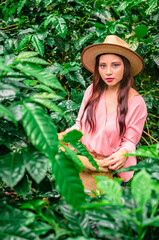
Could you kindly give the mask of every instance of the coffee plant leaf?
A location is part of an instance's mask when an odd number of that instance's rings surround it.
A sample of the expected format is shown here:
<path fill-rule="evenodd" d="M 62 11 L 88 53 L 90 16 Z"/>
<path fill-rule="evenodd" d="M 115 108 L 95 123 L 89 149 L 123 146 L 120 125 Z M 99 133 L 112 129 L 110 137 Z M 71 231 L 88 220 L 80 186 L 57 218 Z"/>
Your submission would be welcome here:
<path fill-rule="evenodd" d="M 14 153 L 9 153 L 0 157 L 0 175 L 2 179 L 8 186 L 13 187 L 22 179 L 25 173 L 25 166 L 22 159 L 22 155 L 21 154 L 17 152 L 12 152 Z"/>
<path fill-rule="evenodd" d="M 25 103 L 24 101 L 22 110 L 23 114 L 23 126 L 27 134 L 27 135 L 34 146 L 40 151 L 52 159 L 56 153 L 58 149 L 58 140 L 56 127 L 54 125 L 50 117 L 45 113 L 44 109 L 37 105 L 33 103 Z"/>
<path fill-rule="evenodd" d="M 141 208 L 142 207 L 147 203 L 147 202 L 151 195 L 151 190 L 152 192 L 151 185 L 151 178 L 149 174 L 144 170 L 146 169 L 142 169 L 139 173 L 136 174 L 132 180 L 131 188 L 132 194 L 134 198 Z"/>
<path fill-rule="evenodd" d="M 43 180 L 47 171 L 48 163 L 48 158 L 46 158 L 46 156 L 38 152 L 33 151 L 35 152 L 27 151 L 29 152 L 23 152 L 23 160 L 25 164 L 26 168 L 30 175 L 34 180 L 37 184 L 38 184 Z"/>
<path fill-rule="evenodd" d="M 64 152 L 59 152 L 55 157 L 55 161 L 53 161 L 53 172 L 55 176 L 55 181 L 57 189 L 59 190 L 63 198 L 66 200 L 67 204 L 69 204 L 76 209 L 77 208 L 82 204 L 85 202 L 85 195 L 82 182 L 80 178 L 79 177 L 79 173 L 76 169 L 72 161 L 70 161 L 70 157 L 69 159 Z"/>

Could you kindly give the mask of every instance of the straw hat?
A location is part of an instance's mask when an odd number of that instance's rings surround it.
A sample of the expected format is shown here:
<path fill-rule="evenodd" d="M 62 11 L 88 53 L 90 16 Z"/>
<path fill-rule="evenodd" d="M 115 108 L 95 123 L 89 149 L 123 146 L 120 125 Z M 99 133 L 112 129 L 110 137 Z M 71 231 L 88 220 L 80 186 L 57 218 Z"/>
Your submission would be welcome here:
<path fill-rule="evenodd" d="M 94 72 L 96 57 L 101 54 L 107 53 L 114 54 L 118 54 L 123 56 L 128 59 L 130 63 L 133 76 L 135 76 L 142 72 L 144 68 L 144 62 L 141 56 L 137 54 L 137 53 L 130 49 L 129 45 L 127 43 L 117 36 L 113 35 L 108 35 L 105 39 L 103 43 L 94 44 L 87 47 L 82 51 L 81 58 L 82 63 L 86 69 L 93 73 Z"/>

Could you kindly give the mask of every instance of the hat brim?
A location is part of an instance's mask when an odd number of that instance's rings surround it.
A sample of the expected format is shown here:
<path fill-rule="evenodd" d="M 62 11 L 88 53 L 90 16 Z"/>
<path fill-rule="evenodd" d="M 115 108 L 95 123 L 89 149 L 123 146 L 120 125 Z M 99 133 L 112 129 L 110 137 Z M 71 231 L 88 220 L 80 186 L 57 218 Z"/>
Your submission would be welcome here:
<path fill-rule="evenodd" d="M 142 72 L 144 68 L 144 62 L 142 58 L 142 57 L 132 50 L 125 47 L 113 44 L 107 43 L 101 43 L 97 44 L 94 44 L 87 47 L 82 51 L 81 57 L 81 61 L 84 67 L 89 71 L 93 73 L 95 68 L 95 65 L 96 57 L 101 54 L 109 54 L 107 53 L 113 54 L 117 54 L 123 56 L 129 60 L 131 66 L 131 70 L 134 77 L 135 76 Z"/>

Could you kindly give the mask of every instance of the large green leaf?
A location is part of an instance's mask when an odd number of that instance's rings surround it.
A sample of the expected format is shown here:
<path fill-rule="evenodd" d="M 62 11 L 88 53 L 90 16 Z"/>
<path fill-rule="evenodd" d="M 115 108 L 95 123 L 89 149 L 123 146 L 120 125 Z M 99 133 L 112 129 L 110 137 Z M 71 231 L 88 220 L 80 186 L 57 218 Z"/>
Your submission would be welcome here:
<path fill-rule="evenodd" d="M 17 50 L 18 52 L 22 50 L 23 50 L 24 47 L 30 42 L 31 38 L 32 35 L 28 34 L 29 35 L 25 35 L 21 40 L 18 45 Z"/>
<path fill-rule="evenodd" d="M 81 180 L 79 177 L 79 173 L 76 169 L 72 161 L 68 158 L 64 152 L 60 152 L 55 156 L 55 160 L 53 163 L 53 173 L 55 174 L 55 178 L 56 186 L 61 193 L 66 202 L 71 205 L 75 208 L 77 208 L 82 204 L 84 203 L 85 199 L 85 195 L 83 185 Z"/>
<path fill-rule="evenodd" d="M 41 107 L 35 104 L 31 103 L 24 103 L 23 106 L 23 126 L 25 130 L 33 145 L 39 150 L 43 153 L 45 154 L 52 159 L 55 154 L 56 154 L 58 147 L 58 140 L 56 127 L 54 125 L 51 118 L 49 117 Z"/>
<path fill-rule="evenodd" d="M 24 6 L 26 4 L 27 0 L 20 0 L 18 3 L 17 14 L 19 14 Z"/>
<path fill-rule="evenodd" d="M 80 50 L 87 41 L 93 37 L 93 35 L 94 34 L 90 33 L 86 35 L 85 36 L 80 38 L 79 40 L 75 41 L 75 45 L 74 43 L 76 49 L 79 50 Z"/>
<path fill-rule="evenodd" d="M 32 76 L 33 76 L 38 79 L 41 83 L 51 87 L 59 89 L 63 91 L 65 90 L 63 88 L 57 79 L 56 76 L 49 72 L 48 72 L 41 68 L 30 63 L 19 63 L 14 67 L 20 70 L 27 75 Z"/>
<path fill-rule="evenodd" d="M 4 226 L 0 226 L 0 239 L 3 240 L 7 240 L 5 239 L 12 240 L 10 239 L 19 240 L 39 240 L 39 237 L 32 231 L 28 228 L 19 224 L 13 223 L 15 224 L 8 224 Z"/>
<path fill-rule="evenodd" d="M 96 170 L 100 171 L 99 168 L 98 164 L 96 162 L 93 158 L 92 156 L 81 142 L 77 141 L 79 142 L 70 142 L 70 143 L 78 152 L 78 154 L 82 155 L 87 157 L 89 161 L 92 165 L 92 166 L 96 168 Z"/>
<path fill-rule="evenodd" d="M 67 133 L 63 136 L 62 141 L 67 142 L 65 143 L 70 143 L 78 152 L 78 154 L 86 156 L 92 165 L 98 170 L 99 170 L 99 167 L 96 162 L 90 154 L 82 143 L 77 140 L 80 140 L 82 136 L 82 133 L 80 131 L 76 130 L 73 130 Z"/>
<path fill-rule="evenodd" d="M 91 229 L 89 218 L 90 217 L 86 214 L 79 214 L 76 210 L 75 212 L 71 211 L 72 209 L 67 205 L 62 206 L 64 205 L 60 206 L 60 209 L 65 218 L 68 222 L 68 224 L 69 228 L 76 232 L 79 236 L 81 234 L 87 237 L 89 237 L 89 236 Z"/>
<path fill-rule="evenodd" d="M 33 87 L 34 88 L 40 90 L 44 90 L 42 91 L 47 92 L 55 94 L 55 91 L 51 89 L 51 88 L 47 86 L 42 84 L 39 84 Z"/>
<path fill-rule="evenodd" d="M 147 9 L 145 13 L 147 14 L 147 15 L 151 13 L 154 8 L 157 7 L 158 1 L 159 0 L 152 0 L 147 4 L 149 4 L 149 8 Z"/>
<path fill-rule="evenodd" d="M 17 127 L 17 122 L 15 118 L 14 117 L 14 116 L 6 107 L 1 104 L 0 105 L 0 116 L 4 116 L 5 117 L 9 120 L 12 121 Z"/>
<path fill-rule="evenodd" d="M 62 141 L 67 142 L 71 142 L 69 143 L 74 142 L 75 142 L 79 140 L 80 140 L 83 135 L 81 132 L 75 129 L 75 130 L 70 131 L 63 136 Z"/>
<path fill-rule="evenodd" d="M 23 197 L 23 199 L 24 199 L 28 198 L 26 197 L 29 192 L 30 195 L 31 189 L 31 181 L 29 181 L 29 179 L 28 175 L 25 174 L 23 178 L 18 183 L 14 188 L 14 191 Z"/>
<path fill-rule="evenodd" d="M 23 152 L 23 159 L 25 163 L 26 167 L 26 168 L 30 175 L 34 180 L 38 185 L 44 178 L 46 174 L 48 165 L 48 160 L 45 155 L 42 154 L 38 152 L 34 151 L 30 151 L 26 152 Z"/>
<path fill-rule="evenodd" d="M 42 59 L 35 57 L 31 57 L 33 58 L 24 58 L 20 59 L 20 62 L 25 62 L 37 64 L 42 65 L 50 65 L 50 63 Z"/>
<path fill-rule="evenodd" d="M 0 175 L 3 180 L 8 186 L 13 187 L 23 178 L 25 171 L 25 166 L 23 162 L 22 155 L 22 154 L 15 152 L 0 156 Z"/>
<path fill-rule="evenodd" d="M 26 52 L 22 52 L 17 56 L 17 60 L 20 60 L 24 58 L 24 59 L 36 56 L 37 54 L 38 56 L 38 52 L 32 51 L 24 51 Z"/>
<path fill-rule="evenodd" d="M 0 71 L 9 72 L 13 72 L 14 74 L 14 70 L 10 67 L 8 66 L 4 63 L 2 58 L 0 58 Z M 1 72 L 0 76 L 2 74 Z"/>
<path fill-rule="evenodd" d="M 65 111 L 65 113 L 77 110 L 79 109 L 80 105 L 75 102 L 71 100 L 65 100 L 61 102 L 57 105 Z"/>
<path fill-rule="evenodd" d="M 133 153 L 129 153 L 125 155 L 127 156 L 131 156 L 144 157 L 148 158 L 159 159 L 159 154 L 157 150 L 157 144 L 153 144 L 155 145 L 145 146 L 143 146 L 138 149 Z"/>
<path fill-rule="evenodd" d="M 64 98 L 58 95 L 54 92 L 49 93 L 45 92 L 41 92 L 43 93 L 38 93 L 32 96 L 31 99 L 34 99 L 32 100 L 37 99 L 44 99 L 42 100 L 46 99 L 59 100 L 63 100 Z"/>
<path fill-rule="evenodd" d="M 52 226 L 44 222 L 38 221 L 34 221 L 34 222 L 31 226 L 31 228 L 35 234 L 36 233 L 38 236 L 42 235 L 46 234 L 46 233 L 52 229 L 53 229 Z"/>
<path fill-rule="evenodd" d="M 83 164 L 77 155 L 78 154 L 74 151 L 69 148 L 71 147 L 68 147 L 64 145 L 63 144 L 63 148 L 64 148 L 66 153 L 68 157 L 70 157 L 73 162 L 74 160 L 74 163 L 78 166 L 77 170 L 78 168 L 80 172 L 80 168 L 81 169 L 85 170 L 85 168 Z"/>
<path fill-rule="evenodd" d="M 48 99 L 44 99 L 36 98 L 36 97 L 31 99 L 34 99 L 32 100 L 40 104 L 45 107 L 46 107 L 51 110 L 59 113 L 66 118 L 67 118 L 67 117 L 59 107 L 54 103 L 50 100 Z"/>
<path fill-rule="evenodd" d="M 64 39 L 65 39 L 67 32 L 67 25 L 65 21 L 62 17 L 56 19 L 56 25 L 57 23 L 56 27 L 56 31 L 58 35 Z"/>
<path fill-rule="evenodd" d="M 36 215 L 33 213 L 29 211 L 25 211 L 25 210 L 22 211 L 17 208 L 14 208 L 9 205 L 3 204 L 1 204 L 0 219 L 0 226 L 6 225 L 8 224 L 12 224 L 14 225 L 16 223 L 20 225 L 24 224 L 27 225 L 32 223 L 35 219 Z"/>
<path fill-rule="evenodd" d="M 39 39 L 36 35 L 33 35 L 32 39 L 31 40 L 33 45 L 35 49 L 35 51 L 37 51 L 42 57 L 44 54 L 44 45 L 42 41 L 40 40 Z"/>
<path fill-rule="evenodd" d="M 132 194 L 134 198 L 139 205 L 139 206 L 143 207 L 147 202 L 151 195 L 151 189 L 152 191 L 151 184 L 151 178 L 149 174 L 143 169 L 140 172 L 135 175 L 132 181 L 132 182 L 131 186 Z"/>
<path fill-rule="evenodd" d="M 115 199 L 120 203 L 121 201 L 122 193 L 122 189 L 119 183 L 115 181 L 113 181 L 113 180 L 103 176 L 95 176 L 95 178 L 97 181 L 97 183 L 96 184 L 99 189 L 110 198 Z"/>
<path fill-rule="evenodd" d="M 72 81 L 79 82 L 82 86 L 86 87 L 84 78 L 83 77 L 79 72 L 70 72 L 72 73 L 68 73 L 66 76 L 68 80 L 68 81 Z"/>

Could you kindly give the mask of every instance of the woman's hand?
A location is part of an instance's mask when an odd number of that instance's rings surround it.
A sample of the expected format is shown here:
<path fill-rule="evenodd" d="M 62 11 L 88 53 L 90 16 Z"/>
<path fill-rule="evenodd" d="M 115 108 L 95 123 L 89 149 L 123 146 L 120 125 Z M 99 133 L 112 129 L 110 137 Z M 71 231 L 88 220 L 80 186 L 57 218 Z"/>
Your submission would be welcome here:
<path fill-rule="evenodd" d="M 127 157 L 123 156 L 124 154 L 128 153 L 127 149 L 122 149 L 120 150 L 119 150 L 111 155 L 107 158 L 103 159 L 108 162 L 104 163 L 106 164 L 103 164 L 103 167 L 107 167 L 111 170 L 117 171 L 118 170 L 124 166 L 127 159 Z"/>
<path fill-rule="evenodd" d="M 66 132 L 65 131 L 63 132 L 58 133 L 58 137 L 60 141 L 61 140 L 64 134 L 65 136 Z"/>

